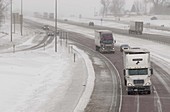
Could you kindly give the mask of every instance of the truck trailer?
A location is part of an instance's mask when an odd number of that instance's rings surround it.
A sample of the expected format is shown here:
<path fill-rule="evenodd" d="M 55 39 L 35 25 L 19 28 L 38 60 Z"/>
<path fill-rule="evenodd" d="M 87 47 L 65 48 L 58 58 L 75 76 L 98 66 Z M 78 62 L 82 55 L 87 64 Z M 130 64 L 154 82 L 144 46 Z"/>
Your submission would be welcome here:
<path fill-rule="evenodd" d="M 102 53 L 106 52 L 109 53 L 114 53 L 115 52 L 114 45 L 116 42 L 114 39 L 112 31 L 106 30 L 96 30 L 95 33 L 95 41 L 96 51 L 98 51 Z"/>
<path fill-rule="evenodd" d="M 144 49 L 125 49 L 123 53 L 123 57 L 124 71 L 123 70 L 124 76 L 124 83 L 126 87 L 127 94 L 141 93 L 145 93 L 150 94 L 152 89 L 152 86 L 151 77 L 153 73 L 153 69 L 151 68 L 150 59 L 150 52 L 148 50 Z"/>
<path fill-rule="evenodd" d="M 130 21 L 129 34 L 133 34 L 131 33 L 138 34 L 142 34 L 143 30 L 143 22 L 139 21 Z"/>

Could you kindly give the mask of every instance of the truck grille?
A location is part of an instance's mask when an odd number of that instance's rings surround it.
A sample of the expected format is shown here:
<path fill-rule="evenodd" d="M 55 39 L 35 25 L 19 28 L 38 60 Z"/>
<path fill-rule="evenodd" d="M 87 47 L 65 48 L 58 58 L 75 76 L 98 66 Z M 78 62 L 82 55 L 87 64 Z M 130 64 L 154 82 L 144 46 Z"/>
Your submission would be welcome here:
<path fill-rule="evenodd" d="M 144 84 L 144 80 L 134 80 L 134 84 L 138 84 L 136 85 L 140 84 Z"/>
<path fill-rule="evenodd" d="M 105 46 L 105 49 L 111 49 L 113 47 L 111 46 Z"/>

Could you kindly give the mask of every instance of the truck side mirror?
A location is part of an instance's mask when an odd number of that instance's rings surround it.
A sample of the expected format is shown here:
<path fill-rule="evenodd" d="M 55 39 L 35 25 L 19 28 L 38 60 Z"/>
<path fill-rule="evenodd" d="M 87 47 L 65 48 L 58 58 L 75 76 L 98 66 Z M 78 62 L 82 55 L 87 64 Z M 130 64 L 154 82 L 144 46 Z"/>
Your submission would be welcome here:
<path fill-rule="evenodd" d="M 151 70 L 151 75 L 153 75 L 153 69 L 151 67 L 150 72 Z"/>
<path fill-rule="evenodd" d="M 124 68 L 123 72 L 124 76 L 126 75 L 125 70 Z"/>

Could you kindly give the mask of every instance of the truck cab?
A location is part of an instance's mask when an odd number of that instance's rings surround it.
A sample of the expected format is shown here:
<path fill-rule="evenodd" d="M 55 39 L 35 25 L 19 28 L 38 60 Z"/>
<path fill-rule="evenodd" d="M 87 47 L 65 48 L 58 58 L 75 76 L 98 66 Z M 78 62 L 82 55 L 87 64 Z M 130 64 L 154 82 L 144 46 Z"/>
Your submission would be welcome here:
<path fill-rule="evenodd" d="M 106 30 L 96 30 L 95 33 L 95 41 L 96 51 L 103 52 L 101 53 L 105 52 L 110 53 L 110 52 L 114 53 L 115 52 L 114 45 L 116 42 L 114 39 L 112 31 Z"/>
<path fill-rule="evenodd" d="M 153 71 L 150 64 L 150 52 L 148 50 L 144 49 L 125 49 L 123 53 L 124 72 L 124 81 L 126 88 L 128 94 L 131 94 L 136 92 L 141 93 L 146 93 L 150 94 L 151 92 L 152 86 L 151 77 L 153 73 Z"/>

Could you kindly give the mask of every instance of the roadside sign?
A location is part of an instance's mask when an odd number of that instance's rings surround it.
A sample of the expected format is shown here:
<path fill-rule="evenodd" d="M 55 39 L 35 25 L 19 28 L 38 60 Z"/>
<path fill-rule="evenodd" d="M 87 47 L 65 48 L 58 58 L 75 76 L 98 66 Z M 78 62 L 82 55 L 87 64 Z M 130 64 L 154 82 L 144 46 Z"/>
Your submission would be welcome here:
<path fill-rule="evenodd" d="M 22 19 L 21 15 L 18 14 L 20 13 L 13 13 L 12 20 L 13 20 L 12 23 L 15 24 L 20 24 L 21 22 L 21 17 Z"/>

